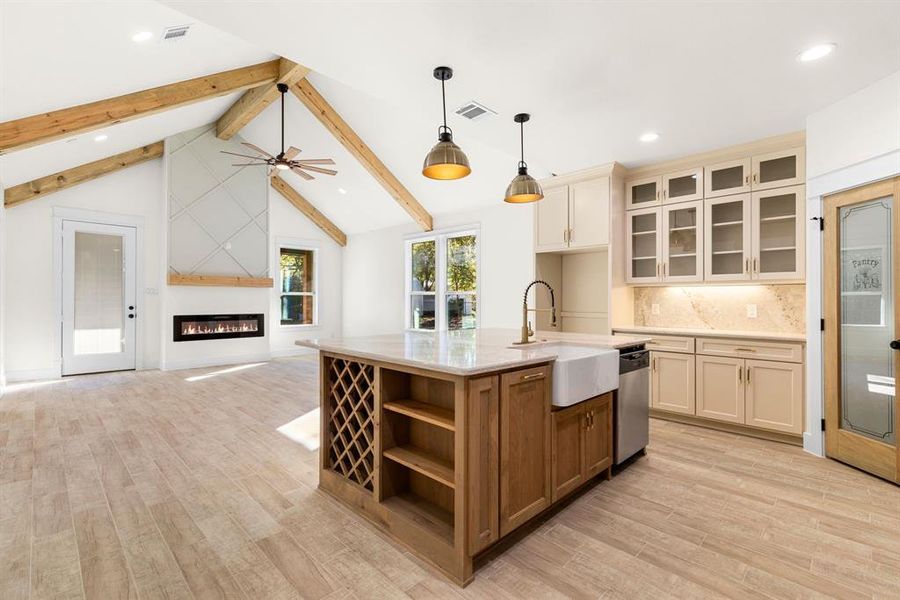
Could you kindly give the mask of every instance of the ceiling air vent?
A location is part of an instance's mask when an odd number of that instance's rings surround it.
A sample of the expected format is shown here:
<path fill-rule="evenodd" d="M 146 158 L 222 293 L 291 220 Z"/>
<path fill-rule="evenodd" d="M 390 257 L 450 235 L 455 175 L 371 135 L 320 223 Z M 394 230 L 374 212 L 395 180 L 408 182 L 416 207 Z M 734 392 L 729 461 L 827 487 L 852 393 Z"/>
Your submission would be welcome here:
<path fill-rule="evenodd" d="M 165 43 L 169 43 L 178 41 L 184 38 L 188 32 L 190 25 L 182 25 L 178 26 L 167 27 L 163 32 L 161 41 Z"/>
<path fill-rule="evenodd" d="M 475 101 L 469 101 L 461 106 L 461 107 L 455 110 L 456 114 L 471 121 L 477 121 L 497 114 L 496 112 Z"/>

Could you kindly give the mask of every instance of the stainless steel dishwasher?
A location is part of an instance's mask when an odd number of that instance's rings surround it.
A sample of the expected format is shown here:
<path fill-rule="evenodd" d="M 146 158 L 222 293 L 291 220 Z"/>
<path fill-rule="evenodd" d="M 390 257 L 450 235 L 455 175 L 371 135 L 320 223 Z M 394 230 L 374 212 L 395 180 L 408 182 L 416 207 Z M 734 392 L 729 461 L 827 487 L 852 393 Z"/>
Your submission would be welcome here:
<path fill-rule="evenodd" d="M 649 352 L 642 344 L 619 349 L 619 381 L 615 417 L 615 464 L 620 464 L 646 447 L 649 441 Z"/>

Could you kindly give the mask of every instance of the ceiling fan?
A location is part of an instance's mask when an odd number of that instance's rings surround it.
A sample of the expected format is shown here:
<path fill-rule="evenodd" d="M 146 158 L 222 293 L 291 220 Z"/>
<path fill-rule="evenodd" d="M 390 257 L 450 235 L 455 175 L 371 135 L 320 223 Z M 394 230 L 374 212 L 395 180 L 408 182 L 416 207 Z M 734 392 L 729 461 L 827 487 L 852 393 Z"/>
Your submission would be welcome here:
<path fill-rule="evenodd" d="M 292 146 L 285 152 L 284 145 L 284 99 L 289 87 L 283 83 L 278 83 L 277 88 L 281 95 L 281 152 L 274 156 L 255 145 L 247 142 L 241 144 L 253 150 L 257 155 L 246 155 L 222 150 L 221 153 L 241 157 L 254 162 L 235 163 L 231 166 L 246 166 L 267 165 L 273 169 L 282 170 L 290 170 L 307 180 L 311 180 L 315 177 L 306 171 L 334 176 L 338 171 L 320 167 L 315 165 L 335 165 L 334 159 L 294 159 L 302 150 Z"/>

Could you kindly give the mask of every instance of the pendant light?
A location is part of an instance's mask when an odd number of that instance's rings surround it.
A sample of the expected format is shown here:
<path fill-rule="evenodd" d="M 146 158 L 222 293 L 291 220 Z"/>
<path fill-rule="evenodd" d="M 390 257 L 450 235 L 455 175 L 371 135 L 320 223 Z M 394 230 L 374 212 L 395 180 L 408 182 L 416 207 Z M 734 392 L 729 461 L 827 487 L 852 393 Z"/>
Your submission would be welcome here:
<path fill-rule="evenodd" d="M 538 201 L 544 197 L 540 184 L 532 177 L 527 173 L 527 165 L 524 160 L 524 123 L 530 119 L 530 115 L 526 113 L 521 113 L 514 116 L 514 121 L 520 124 L 520 143 L 521 159 L 518 165 L 518 174 L 511 182 L 506 191 L 504 201 L 508 203 L 528 203 Z"/>
<path fill-rule="evenodd" d="M 439 127 L 439 141 L 427 155 L 424 161 L 422 173 L 428 178 L 440 180 L 450 180 L 463 178 L 471 172 L 468 160 L 463 151 L 452 140 L 452 130 L 446 125 L 446 109 L 445 86 L 444 82 L 452 77 L 453 72 L 450 67 L 440 66 L 435 68 L 433 74 L 435 78 L 441 81 L 443 114 L 443 125 Z"/>

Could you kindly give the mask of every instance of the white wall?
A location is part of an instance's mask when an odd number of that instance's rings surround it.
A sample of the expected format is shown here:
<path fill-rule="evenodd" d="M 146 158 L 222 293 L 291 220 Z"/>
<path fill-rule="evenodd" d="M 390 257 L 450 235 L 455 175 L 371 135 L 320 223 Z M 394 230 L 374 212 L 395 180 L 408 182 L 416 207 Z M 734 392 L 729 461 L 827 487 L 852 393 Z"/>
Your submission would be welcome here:
<path fill-rule="evenodd" d="M 806 140 L 807 164 L 807 217 L 822 216 L 822 199 L 825 195 L 900 174 L 900 71 L 862 90 L 809 116 L 807 120 Z M 807 422 L 803 448 L 810 452 L 824 456 L 824 439 L 819 423 L 824 414 L 823 406 L 822 335 L 819 329 L 819 321 L 822 315 L 822 237 L 815 222 L 809 222 L 807 233 L 807 411 Z"/>
<path fill-rule="evenodd" d="M 467 225 L 480 225 L 480 277 L 478 285 L 478 306 L 481 328 L 501 327 L 516 328 L 521 325 L 521 295 L 525 287 L 533 278 L 533 208 L 527 205 L 519 206 L 505 204 L 499 198 L 496 206 L 482 210 L 434 216 L 434 230 Z M 413 224 L 350 236 L 345 251 L 343 266 L 343 336 L 358 336 L 397 332 L 404 328 L 404 238 L 421 231 Z"/>
<path fill-rule="evenodd" d="M 5 217 L 5 250 L 2 257 L 5 284 L 2 299 L 5 316 L 3 360 L 8 381 L 54 377 L 59 375 L 61 361 L 56 330 L 59 324 L 55 313 L 53 259 L 53 207 L 62 207 L 141 217 L 144 224 L 143 249 L 143 281 L 138 281 L 138 341 L 143 351 L 143 367 L 157 368 L 160 357 L 159 339 L 155 332 L 160 328 L 158 296 L 147 292 L 147 288 L 157 289 L 162 265 L 160 248 L 158 243 L 161 218 L 158 208 L 163 194 L 162 161 L 153 160 L 6 210 Z"/>

